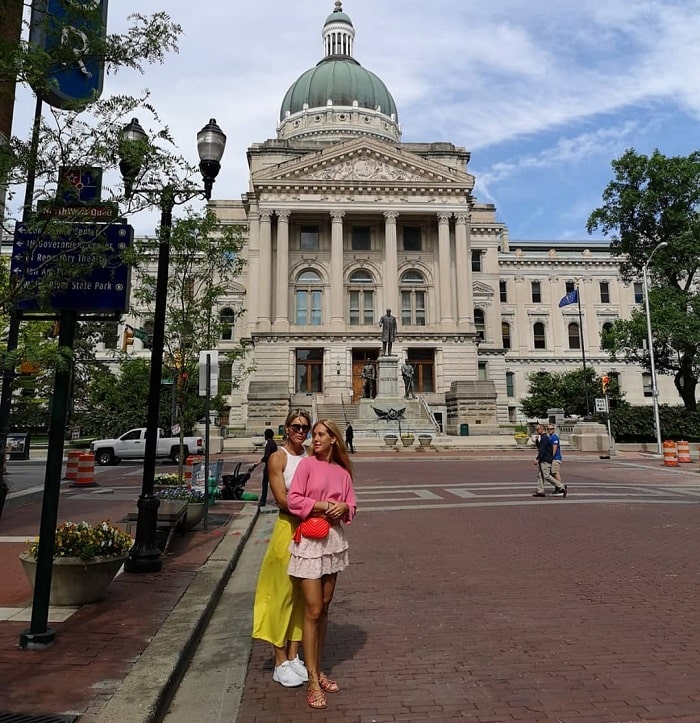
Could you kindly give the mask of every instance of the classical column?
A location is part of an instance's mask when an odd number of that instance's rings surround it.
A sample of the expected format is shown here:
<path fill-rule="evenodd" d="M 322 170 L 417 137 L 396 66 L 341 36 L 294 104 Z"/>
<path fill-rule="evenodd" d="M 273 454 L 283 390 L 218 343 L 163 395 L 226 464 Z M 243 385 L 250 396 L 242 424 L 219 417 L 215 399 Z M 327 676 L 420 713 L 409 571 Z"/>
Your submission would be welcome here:
<path fill-rule="evenodd" d="M 258 282 L 258 328 L 264 331 L 269 331 L 270 327 L 271 317 L 272 267 L 271 232 L 271 211 L 266 209 L 260 211 L 260 252 L 259 256 L 260 262 Z"/>
<path fill-rule="evenodd" d="M 438 212 L 438 255 L 439 277 L 440 299 L 440 320 L 443 325 L 450 325 L 454 324 L 454 316 L 452 308 L 452 284 L 450 244 L 450 222 L 451 212 Z"/>
<path fill-rule="evenodd" d="M 343 293 L 344 289 L 343 276 L 343 262 L 344 258 L 343 243 L 343 219 L 345 212 L 341 210 L 334 210 L 329 213 L 332 220 L 331 241 L 330 284 L 331 297 L 330 301 L 331 323 L 332 328 L 345 328 L 343 309 Z"/>
<path fill-rule="evenodd" d="M 260 255 L 259 236 L 259 215 L 257 211 L 250 211 L 249 217 L 248 250 L 246 305 L 247 328 L 249 334 L 253 334 L 257 328 L 258 316 L 258 300 L 259 289 L 255 288 L 259 281 Z"/>
<path fill-rule="evenodd" d="M 394 211 L 384 211 L 385 223 L 385 242 L 384 275 L 383 283 L 384 287 L 384 307 L 392 309 L 393 315 L 400 318 L 400 308 L 398 296 L 398 270 L 397 247 L 397 237 L 396 220 L 399 214 Z M 378 317 L 383 314 L 384 309 L 377 309 Z"/>
<path fill-rule="evenodd" d="M 289 327 L 289 314 L 288 310 L 289 288 L 289 224 L 290 210 L 276 211 L 278 221 L 277 226 L 276 284 L 275 289 L 276 299 L 274 329 L 278 331 L 287 331 Z"/>
<path fill-rule="evenodd" d="M 473 331 L 473 297 L 471 263 L 469 251 L 469 213 L 456 213 L 455 229 L 457 290 L 457 321 L 459 330 Z"/>

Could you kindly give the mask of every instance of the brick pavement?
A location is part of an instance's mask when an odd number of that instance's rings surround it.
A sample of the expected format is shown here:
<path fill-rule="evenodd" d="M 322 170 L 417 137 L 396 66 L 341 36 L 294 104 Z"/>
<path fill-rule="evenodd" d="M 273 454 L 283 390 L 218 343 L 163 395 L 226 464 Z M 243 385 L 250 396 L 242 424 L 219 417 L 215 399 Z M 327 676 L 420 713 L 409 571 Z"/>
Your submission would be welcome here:
<path fill-rule="evenodd" d="M 226 533 L 226 527 L 213 523 L 205 533 L 201 526 L 182 537 L 175 535 L 170 555 L 163 559 L 163 570 L 156 574 L 121 574 L 112 583 L 107 599 L 97 604 L 83 606 L 63 622 L 49 623 L 56 632 L 54 645 L 45 650 L 23 650 L 18 647 L 19 634 L 30 626 L 28 620 L 0 620 L 0 713 L 47 714 L 77 714 L 82 723 L 92 723 L 113 695 L 183 595 L 197 577 L 200 570 Z M 110 470 L 110 480 L 91 490 L 76 490 L 63 485 L 58 521 L 83 519 L 94 523 L 106 518 L 118 524 L 134 506 L 140 482 L 132 467 L 124 465 Z M 6 541 L 7 537 L 32 539 L 37 533 L 41 504 L 36 503 L 4 511 L 0 526 L 0 608 L 31 606 L 32 592 L 17 557 L 26 545 L 22 542 Z M 235 520 L 245 503 L 231 501 L 217 503 L 211 510 L 217 522 Z"/>
<path fill-rule="evenodd" d="M 325 666 L 343 686 L 323 713 L 308 709 L 303 689 L 287 690 L 271 682 L 271 658 L 267 645 L 254 643 L 238 719 L 239 723 L 283 721 L 437 721 L 603 723 L 638 721 L 700 721 L 700 608 L 698 582 L 700 476 L 695 469 L 664 470 L 658 462 L 632 455 L 609 461 L 569 457 L 563 469 L 571 490 L 568 498 L 531 499 L 534 472 L 528 454 L 519 462 L 512 459 L 368 464 L 356 459 L 360 513 L 349 529 L 352 566 L 340 576 L 329 624 Z"/>

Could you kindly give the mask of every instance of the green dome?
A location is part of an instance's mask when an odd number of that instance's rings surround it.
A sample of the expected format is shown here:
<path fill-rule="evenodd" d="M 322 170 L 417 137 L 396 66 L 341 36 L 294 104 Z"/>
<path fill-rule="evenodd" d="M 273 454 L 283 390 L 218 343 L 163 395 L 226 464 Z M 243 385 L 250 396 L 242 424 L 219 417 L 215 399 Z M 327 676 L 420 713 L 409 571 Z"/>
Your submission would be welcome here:
<path fill-rule="evenodd" d="M 356 100 L 359 107 L 374 110 L 380 108 L 382 114 L 398 119 L 397 109 L 394 100 L 383 81 L 373 73 L 365 69 L 353 58 L 345 56 L 332 56 L 323 59 L 313 68 L 302 74 L 288 90 L 283 100 L 280 113 L 280 120 L 284 120 L 288 114 L 294 114 L 308 108 L 325 108 L 330 100 L 334 106 L 352 106 Z"/>
<path fill-rule="evenodd" d="M 344 22 L 352 26 L 352 22 L 349 16 L 340 10 L 336 10 L 329 15 L 324 24 L 324 27 L 329 24 L 335 22 Z"/>

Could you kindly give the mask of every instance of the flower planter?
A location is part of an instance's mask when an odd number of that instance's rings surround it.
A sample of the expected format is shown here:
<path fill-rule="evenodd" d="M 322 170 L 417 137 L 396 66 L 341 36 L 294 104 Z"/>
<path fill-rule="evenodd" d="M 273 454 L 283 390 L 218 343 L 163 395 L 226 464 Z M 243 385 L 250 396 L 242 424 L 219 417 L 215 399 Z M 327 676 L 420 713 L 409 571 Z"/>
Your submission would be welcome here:
<path fill-rule="evenodd" d="M 404 447 L 409 447 L 413 445 L 415 439 L 413 435 L 403 435 L 401 438 L 402 443 Z"/>
<path fill-rule="evenodd" d="M 50 604 L 58 606 L 75 606 L 99 601 L 106 597 L 109 586 L 121 567 L 127 555 L 117 557 L 98 557 L 85 561 L 77 557 L 57 557 L 53 561 L 50 597 Z M 20 555 L 20 559 L 30 584 L 34 587 L 37 562 L 26 552 Z"/>
<path fill-rule="evenodd" d="M 419 435 L 418 438 L 419 444 L 421 447 L 425 447 L 429 446 L 432 442 L 432 436 L 430 435 Z"/>
<path fill-rule="evenodd" d="M 387 446 L 395 446 L 399 438 L 394 435 L 387 435 L 383 437 L 384 441 Z"/>
<path fill-rule="evenodd" d="M 529 438 L 528 436 L 517 436 L 517 434 L 514 438 L 517 444 L 521 446 L 526 446 L 528 442 Z"/>
<path fill-rule="evenodd" d="M 183 526 L 183 531 L 189 531 L 195 528 L 203 519 L 205 511 L 205 504 L 203 503 L 188 503 L 186 517 Z"/>

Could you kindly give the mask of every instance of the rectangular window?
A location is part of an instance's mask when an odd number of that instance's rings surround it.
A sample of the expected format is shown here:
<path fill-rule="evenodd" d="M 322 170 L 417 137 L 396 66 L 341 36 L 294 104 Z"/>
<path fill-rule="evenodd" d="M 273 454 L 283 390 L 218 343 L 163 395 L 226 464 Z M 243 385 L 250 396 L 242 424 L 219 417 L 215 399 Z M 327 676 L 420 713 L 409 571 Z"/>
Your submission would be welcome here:
<path fill-rule="evenodd" d="M 566 281 L 565 284 L 565 293 L 567 294 L 573 292 L 575 288 L 575 282 L 573 281 Z"/>
<path fill-rule="evenodd" d="M 370 226 L 352 226 L 352 235 L 351 240 L 352 250 L 357 251 L 369 251 L 371 248 Z"/>
<path fill-rule="evenodd" d="M 296 392 L 306 393 L 313 392 L 322 392 L 322 386 L 323 354 L 323 349 L 296 349 Z"/>
<path fill-rule="evenodd" d="M 409 349 L 405 352 L 409 362 L 413 367 L 415 371 L 414 376 L 414 391 L 417 393 L 427 393 L 435 391 L 434 376 L 434 350 L 422 348 L 418 349 Z"/>
<path fill-rule="evenodd" d="M 300 230 L 300 250 L 305 251 L 315 251 L 319 250 L 319 226 L 302 226 Z"/>
<path fill-rule="evenodd" d="M 643 303 L 644 298 L 643 291 L 643 286 L 642 282 L 634 282 L 633 286 L 634 294 L 634 301 L 638 304 Z"/>
<path fill-rule="evenodd" d="M 533 281 L 531 284 L 531 298 L 533 303 L 541 303 L 542 299 L 541 294 L 541 282 L 537 281 Z"/>
<path fill-rule="evenodd" d="M 510 371 L 506 373 L 506 388 L 507 396 L 513 398 L 515 397 L 514 383 L 515 373 Z"/>
<path fill-rule="evenodd" d="M 482 272 L 482 250 L 472 250 L 471 255 L 471 268 L 472 272 Z"/>
<path fill-rule="evenodd" d="M 478 381 L 488 381 L 488 370 L 486 362 L 478 362 Z"/>
<path fill-rule="evenodd" d="M 404 251 L 416 251 L 420 252 L 422 249 L 422 235 L 420 227 L 403 227 L 403 247 Z"/>
<path fill-rule="evenodd" d="M 370 290 L 350 290 L 349 295 L 349 325 L 374 325 L 374 292 Z"/>
<path fill-rule="evenodd" d="M 600 291 L 600 303 L 610 304 L 610 291 L 609 282 L 605 281 L 601 281 L 599 285 Z"/>
<path fill-rule="evenodd" d="M 499 287 L 500 301 L 503 303 L 507 303 L 508 299 L 507 286 L 507 280 L 499 280 Z"/>
<path fill-rule="evenodd" d="M 426 326 L 426 321 L 425 292 L 417 290 L 413 291 L 407 291 L 405 290 L 401 292 L 401 324 L 405 326 Z"/>
<path fill-rule="evenodd" d="M 320 325 L 322 322 L 322 292 L 319 290 L 298 290 L 296 293 L 296 325 Z"/>

